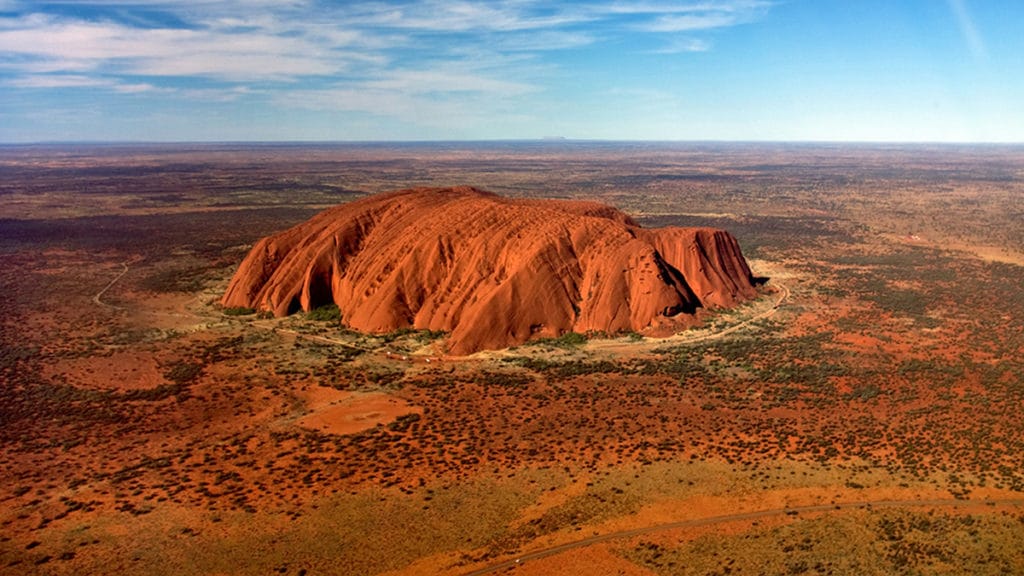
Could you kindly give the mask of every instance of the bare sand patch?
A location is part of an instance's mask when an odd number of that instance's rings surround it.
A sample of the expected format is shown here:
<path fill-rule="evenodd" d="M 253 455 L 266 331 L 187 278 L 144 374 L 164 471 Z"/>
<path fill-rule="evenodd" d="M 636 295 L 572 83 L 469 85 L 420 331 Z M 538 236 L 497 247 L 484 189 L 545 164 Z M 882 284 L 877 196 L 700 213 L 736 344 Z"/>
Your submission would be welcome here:
<path fill-rule="evenodd" d="M 414 413 L 421 414 L 423 409 L 411 405 L 400 399 L 382 392 L 351 392 L 322 387 L 313 387 L 307 397 L 307 408 L 311 411 L 296 421 L 296 425 L 309 429 L 338 435 L 352 434 L 394 421 L 401 416 Z"/>
<path fill-rule="evenodd" d="M 79 358 L 62 359 L 43 367 L 43 375 L 52 380 L 62 381 L 75 387 L 99 390 L 141 390 L 155 387 L 166 382 L 156 358 L 151 354 L 139 351 L 113 353 L 106 356 L 95 356 Z"/>
<path fill-rule="evenodd" d="M 583 574 L 615 574 L 625 576 L 654 576 L 655 573 L 613 553 L 608 545 L 604 545 L 571 550 L 562 554 L 530 561 L 517 565 L 516 574 L 520 576 L 542 575 L 547 576 L 573 576 Z"/>

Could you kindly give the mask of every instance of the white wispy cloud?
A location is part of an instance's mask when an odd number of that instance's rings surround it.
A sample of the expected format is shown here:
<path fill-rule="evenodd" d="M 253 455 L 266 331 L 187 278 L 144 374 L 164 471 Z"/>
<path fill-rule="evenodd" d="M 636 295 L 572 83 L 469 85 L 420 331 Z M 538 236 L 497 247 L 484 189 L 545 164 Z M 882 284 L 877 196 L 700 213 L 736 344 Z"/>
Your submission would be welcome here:
<path fill-rule="evenodd" d="M 57 75 L 27 75 L 9 80 L 6 84 L 14 87 L 23 88 L 62 88 L 111 86 L 111 81 L 84 75 L 61 74 Z"/>
<path fill-rule="evenodd" d="M 649 53 L 656 54 L 676 54 L 698 52 L 705 52 L 711 49 L 711 45 L 708 41 L 697 38 L 674 38 L 663 47 L 649 51 Z"/>
<path fill-rule="evenodd" d="M 516 95 L 536 91 L 535 87 L 522 83 L 488 77 L 462 71 L 430 70 L 400 70 L 386 73 L 383 78 L 359 84 L 361 88 L 377 91 L 396 91 L 409 94 L 448 92 L 472 92 L 511 95 Z"/>
<path fill-rule="evenodd" d="M 281 91 L 271 98 L 278 107 L 328 112 L 352 113 L 396 120 L 404 124 L 443 130 L 447 134 L 459 134 L 462 130 L 501 123 L 508 126 L 535 121 L 529 114 L 514 98 L 510 99 L 488 92 L 464 93 L 423 93 L 419 91 L 410 92 L 386 89 L 374 89 L 363 86 L 307 90 L 302 89 Z"/>
<path fill-rule="evenodd" d="M 511 127 L 517 119 L 530 120 L 525 102 L 554 84 L 564 72 L 550 55 L 554 51 L 592 46 L 648 33 L 656 47 L 647 54 L 673 54 L 708 51 L 712 46 L 700 33 L 752 21 L 770 7 L 762 0 L 707 0 L 691 2 L 628 2 L 613 1 L 552 3 L 535 0 L 415 0 L 327 4 L 318 0 L 88 0 L 52 0 L 43 5 L 25 0 L 0 0 L 14 15 L 0 20 L 0 89 L 39 90 L 82 89 L 142 98 L 172 98 L 205 103 L 249 102 L 272 107 L 362 114 L 389 118 L 411 125 L 450 128 L 452 124 L 488 126 L 500 118 Z M 75 4 L 91 8 L 89 17 L 76 16 Z"/>
<path fill-rule="evenodd" d="M 28 73 L 99 73 L 162 77 L 201 77 L 230 82 L 288 81 L 311 76 L 334 77 L 356 66 L 387 68 L 394 50 L 416 53 L 418 35 L 464 35 L 449 42 L 451 54 L 475 44 L 506 53 L 540 52 L 591 45 L 617 33 L 615 19 L 624 14 L 643 16 L 639 22 L 631 22 L 629 29 L 660 33 L 692 32 L 730 26 L 750 20 L 769 5 L 761 0 L 727 0 L 692 3 L 579 3 L 553 7 L 535 0 L 510 0 L 482 2 L 430 0 L 397 4 L 380 2 L 336 7 L 314 5 L 304 0 L 281 2 L 270 0 L 202 0 L 186 3 L 163 0 L 101 0 L 97 1 L 57 0 L 55 6 L 86 5 L 128 11 L 144 7 L 173 13 L 184 25 L 138 26 L 111 17 L 87 19 L 32 10 L 32 2 L 12 2 L 25 12 L 19 16 L 0 19 L 0 68 Z M 675 41 L 662 53 L 707 50 L 709 45 L 696 38 L 685 43 Z M 602 38 L 580 25 L 601 22 Z"/>
<path fill-rule="evenodd" d="M 773 4 L 767 0 L 724 0 L 695 2 L 580 2 L 561 4 L 533 0 L 475 1 L 427 0 L 422 2 L 394 6 L 382 3 L 361 5 L 351 12 L 354 22 L 364 25 L 442 32 L 457 32 L 518 31 L 568 28 L 590 23 L 600 23 L 624 15 L 651 17 L 651 21 L 640 25 L 651 31 L 678 31 L 680 26 L 690 26 L 695 29 L 725 26 L 750 20 L 766 10 Z"/>
<path fill-rule="evenodd" d="M 712 0 L 701 2 L 615 2 L 603 5 L 602 10 L 610 13 L 629 14 L 653 14 L 657 15 L 666 14 L 724 12 L 742 13 L 765 9 L 771 7 L 773 2 L 766 0 Z"/>
<path fill-rule="evenodd" d="M 951 11 L 957 22 L 959 28 L 968 48 L 975 59 L 982 60 L 987 56 L 987 50 L 981 36 L 967 7 L 965 0 L 947 0 Z"/>
<path fill-rule="evenodd" d="M 365 113 L 375 116 L 392 118 L 409 124 L 455 129 L 454 123 L 463 126 L 492 122 L 498 117 L 508 123 L 523 115 L 518 97 L 541 89 L 531 84 L 493 76 L 463 63 L 443 69 L 402 69 L 386 72 L 379 78 L 361 80 L 319 89 L 291 89 L 274 91 L 269 97 L 277 106 L 321 111 Z"/>
<path fill-rule="evenodd" d="M 503 34 L 488 41 L 488 46 L 492 49 L 515 53 L 530 52 L 541 52 L 581 47 L 594 44 L 599 41 L 599 37 L 592 33 L 573 30 L 537 30 L 539 31 L 522 32 Z"/>
<path fill-rule="evenodd" d="M 178 90 L 174 92 L 184 98 L 205 102 L 212 102 L 221 103 L 234 102 L 259 92 L 244 86 L 236 86 L 228 88 L 191 89 Z"/>
<path fill-rule="evenodd" d="M 605 6 L 608 13 L 624 15 L 647 16 L 648 20 L 635 24 L 638 29 L 649 32 L 664 33 L 699 31 L 734 26 L 755 20 L 761 16 L 774 4 L 766 0 L 720 0 L 713 1 L 682 3 L 616 3 Z"/>
<path fill-rule="evenodd" d="M 730 13 L 708 13 L 704 14 L 694 14 L 662 16 L 654 21 L 641 27 L 646 30 L 656 32 L 673 32 L 705 30 L 730 26 L 738 22 L 737 16 Z"/>
<path fill-rule="evenodd" d="M 149 83 L 131 83 L 127 84 L 117 83 L 112 87 L 114 91 L 126 94 L 132 94 L 169 91 L 168 89 L 159 88 Z"/>
<path fill-rule="evenodd" d="M 441 0 L 428 0 L 421 2 L 400 5 L 367 4 L 354 7 L 350 13 L 350 21 L 362 25 L 417 30 L 442 31 L 448 32 L 517 31 L 552 28 L 579 23 L 586 19 L 579 10 L 541 10 L 544 4 L 537 2 L 511 1 L 501 2 L 476 2 Z"/>
<path fill-rule="evenodd" d="M 10 79 L 5 84 L 13 87 L 42 89 L 59 88 L 106 88 L 121 93 L 138 93 L 162 90 L 148 83 L 125 83 L 115 79 L 75 74 L 30 74 Z"/>
<path fill-rule="evenodd" d="M 48 0 L 46 4 L 57 7 L 87 6 L 92 7 L 137 8 L 162 9 L 172 12 L 197 13 L 208 15 L 213 13 L 230 14 L 245 13 L 252 10 L 267 9 L 283 10 L 288 9 L 301 9 L 312 5 L 311 0 L 191 0 L 184 2 L 177 0 Z M 0 0 L 8 5 L 11 10 L 31 9 L 40 3 L 34 0 Z"/>
<path fill-rule="evenodd" d="M 49 15 L 34 14 L 20 18 L 0 20 L 0 52 L 8 56 L 0 65 L 33 72 L 102 70 L 106 72 L 150 76 L 193 76 L 212 77 L 232 81 L 261 80 L 286 80 L 302 76 L 334 74 L 344 69 L 348 59 L 338 50 L 357 42 L 358 33 L 335 31 L 331 36 L 296 34 L 284 27 L 274 28 L 265 24 L 254 24 L 238 31 L 222 24 L 193 29 L 169 28 L 139 28 L 108 21 L 95 22 L 67 19 Z"/>

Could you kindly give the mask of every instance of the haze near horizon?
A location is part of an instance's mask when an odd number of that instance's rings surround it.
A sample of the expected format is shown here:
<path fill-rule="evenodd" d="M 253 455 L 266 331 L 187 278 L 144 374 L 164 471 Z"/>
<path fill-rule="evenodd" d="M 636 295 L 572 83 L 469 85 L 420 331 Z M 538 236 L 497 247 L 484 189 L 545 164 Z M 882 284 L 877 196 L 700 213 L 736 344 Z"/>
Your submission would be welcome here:
<path fill-rule="evenodd" d="M 896 3 L 882 1 L 736 0 L 673 2 L 396 1 L 335 3 L 312 0 L 209 0 L 187 3 L 153 0 L 52 1 L 0 0 L 0 142 L 91 141 L 487 140 L 554 137 L 619 140 L 734 140 L 955 142 L 1024 142 L 1024 68 L 1023 3 L 1008 1 L 918 0 Z"/>

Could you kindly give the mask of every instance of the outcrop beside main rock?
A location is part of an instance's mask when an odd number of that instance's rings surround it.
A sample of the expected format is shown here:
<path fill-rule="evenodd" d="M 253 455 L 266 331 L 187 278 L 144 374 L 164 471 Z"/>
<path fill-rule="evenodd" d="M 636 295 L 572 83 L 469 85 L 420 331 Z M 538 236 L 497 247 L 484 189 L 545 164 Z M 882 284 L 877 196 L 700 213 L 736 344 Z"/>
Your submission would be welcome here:
<path fill-rule="evenodd" d="M 726 231 L 707 228 L 643 229 L 617 209 L 594 202 L 510 199 L 469 187 L 406 190 L 372 196 L 324 211 L 308 221 L 257 243 L 241 264 L 221 301 L 225 307 L 241 306 L 270 311 L 277 316 L 336 302 L 347 327 L 376 334 L 406 327 L 450 332 L 448 352 L 458 355 L 519 344 L 536 337 L 554 337 L 566 332 L 663 332 L 684 326 L 698 307 L 727 307 L 755 296 L 751 273 L 735 239 Z"/>

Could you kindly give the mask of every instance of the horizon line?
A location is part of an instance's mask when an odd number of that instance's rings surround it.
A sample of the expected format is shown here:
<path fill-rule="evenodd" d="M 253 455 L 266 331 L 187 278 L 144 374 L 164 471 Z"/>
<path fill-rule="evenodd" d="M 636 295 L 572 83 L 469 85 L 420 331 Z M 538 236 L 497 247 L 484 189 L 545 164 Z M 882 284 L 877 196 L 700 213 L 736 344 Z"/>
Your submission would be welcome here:
<path fill-rule="evenodd" d="M 126 145 L 145 146 L 178 145 L 343 145 L 482 144 L 520 143 L 529 144 L 675 144 L 716 145 L 729 144 L 744 145 L 856 145 L 879 146 L 1024 146 L 1024 140 L 1007 141 L 899 140 L 764 139 L 636 139 L 541 137 L 537 138 L 443 139 L 338 140 L 330 139 L 234 140 L 51 140 L 25 141 L 0 141 L 0 147 L 37 146 L 66 146 L 83 145 L 106 146 Z"/>

